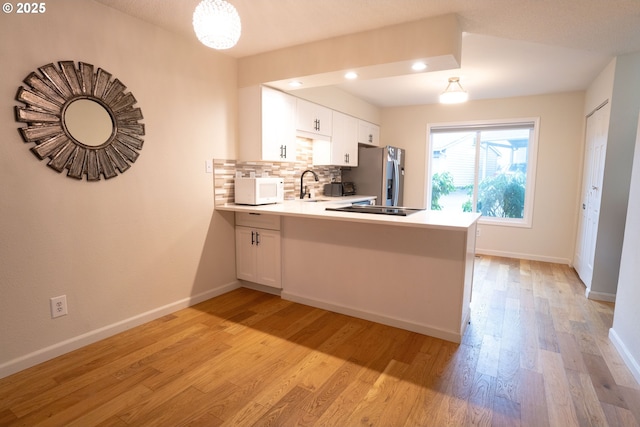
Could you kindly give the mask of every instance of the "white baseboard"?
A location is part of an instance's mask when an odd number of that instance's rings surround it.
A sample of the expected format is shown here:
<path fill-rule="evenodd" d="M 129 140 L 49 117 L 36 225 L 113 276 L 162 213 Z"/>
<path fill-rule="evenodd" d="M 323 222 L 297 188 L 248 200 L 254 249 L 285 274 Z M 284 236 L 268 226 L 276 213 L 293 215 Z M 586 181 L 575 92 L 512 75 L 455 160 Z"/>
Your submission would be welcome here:
<path fill-rule="evenodd" d="M 462 333 L 458 333 L 411 322 L 375 313 L 355 309 L 325 301 L 315 300 L 287 292 L 283 290 L 281 294 L 281 298 L 298 303 L 362 319 L 390 326 L 399 328 L 437 338 L 456 343 L 460 343 L 463 334 L 468 322 L 468 317 L 463 324 L 463 329 Z"/>
<path fill-rule="evenodd" d="M 613 328 L 609 328 L 609 335 L 608 333 L 610 339 L 619 353 L 623 359 L 626 365 L 632 373 L 637 382 L 640 383 L 640 364 L 633 356 Z"/>
<path fill-rule="evenodd" d="M 587 299 L 599 301 L 610 302 L 615 302 L 616 300 L 616 294 L 597 292 L 591 291 L 589 287 L 585 291 L 585 295 Z"/>
<path fill-rule="evenodd" d="M 11 360 L 0 365 L 0 379 L 56 357 L 106 338 L 174 312 L 231 291 L 241 286 L 237 280 L 228 284 L 207 291 L 140 314 L 66 340 Z"/>
<path fill-rule="evenodd" d="M 535 261 L 554 263 L 556 264 L 571 265 L 571 259 L 552 257 L 529 254 L 509 252 L 500 251 L 484 249 L 480 248 L 476 248 L 475 253 L 479 255 L 497 256 L 499 257 L 521 259 Z"/>
<path fill-rule="evenodd" d="M 239 280 L 241 286 L 250 289 L 278 296 L 280 296 L 282 289 L 280 288 L 276 288 L 251 282 L 242 280 Z"/>

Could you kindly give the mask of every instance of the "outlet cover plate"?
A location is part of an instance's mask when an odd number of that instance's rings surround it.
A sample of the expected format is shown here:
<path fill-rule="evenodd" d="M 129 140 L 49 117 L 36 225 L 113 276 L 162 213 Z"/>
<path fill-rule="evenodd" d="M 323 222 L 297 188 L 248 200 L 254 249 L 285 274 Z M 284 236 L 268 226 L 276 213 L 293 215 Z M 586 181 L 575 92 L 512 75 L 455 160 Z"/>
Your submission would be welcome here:
<path fill-rule="evenodd" d="M 55 318 L 69 314 L 68 313 L 67 308 L 67 304 L 66 295 L 61 295 L 63 296 L 54 297 L 50 299 L 51 318 Z"/>

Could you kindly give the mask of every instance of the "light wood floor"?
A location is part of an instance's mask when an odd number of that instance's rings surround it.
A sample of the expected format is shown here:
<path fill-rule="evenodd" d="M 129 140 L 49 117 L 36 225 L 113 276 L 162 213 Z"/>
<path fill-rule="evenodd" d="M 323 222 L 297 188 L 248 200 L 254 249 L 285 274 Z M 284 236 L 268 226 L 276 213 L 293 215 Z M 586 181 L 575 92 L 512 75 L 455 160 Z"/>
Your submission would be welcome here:
<path fill-rule="evenodd" d="M 471 322 L 461 345 L 289 302 L 248 289 L 240 289 L 160 319 L 24 371 L 0 381 L 0 425 L 55 426 L 217 426 L 221 425 L 260 426 L 446 426 L 482 425 L 529 426 L 631 426 L 640 423 L 640 389 L 606 336 L 612 323 L 613 305 L 584 299 L 584 287 L 568 266 L 490 257 L 477 258 Z"/>

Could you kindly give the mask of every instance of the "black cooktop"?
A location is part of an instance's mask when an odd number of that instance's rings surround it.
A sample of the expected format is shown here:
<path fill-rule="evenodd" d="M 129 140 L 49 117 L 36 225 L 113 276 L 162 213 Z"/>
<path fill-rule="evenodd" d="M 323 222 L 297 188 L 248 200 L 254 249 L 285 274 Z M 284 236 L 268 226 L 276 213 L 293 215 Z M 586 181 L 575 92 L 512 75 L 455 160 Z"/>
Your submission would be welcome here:
<path fill-rule="evenodd" d="M 326 207 L 325 209 L 329 211 L 336 211 L 360 213 L 379 214 L 385 215 L 406 216 L 424 209 L 391 206 L 369 205 L 350 205 L 352 206 L 332 207 Z"/>

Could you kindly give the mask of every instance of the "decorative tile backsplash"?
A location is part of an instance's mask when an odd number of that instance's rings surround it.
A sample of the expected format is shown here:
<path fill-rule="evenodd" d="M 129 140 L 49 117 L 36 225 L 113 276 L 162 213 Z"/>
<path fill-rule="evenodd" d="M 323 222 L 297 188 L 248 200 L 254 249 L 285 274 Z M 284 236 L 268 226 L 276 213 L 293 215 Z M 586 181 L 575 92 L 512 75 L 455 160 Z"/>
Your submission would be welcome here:
<path fill-rule="evenodd" d="M 243 176 L 248 177 L 252 171 L 256 177 L 269 176 L 284 178 L 285 194 L 285 199 L 291 199 L 299 197 L 300 189 L 300 176 L 305 170 L 310 169 L 317 173 L 320 181 L 315 182 L 313 176 L 307 175 L 304 182 L 314 196 L 322 196 L 324 184 L 336 181 L 341 181 L 341 168 L 336 166 L 313 166 L 312 155 L 312 140 L 297 138 L 296 162 L 245 162 L 233 160 L 224 160 L 214 159 L 214 188 L 215 204 L 219 205 L 234 202 L 234 181 L 237 171 L 242 172 Z"/>

